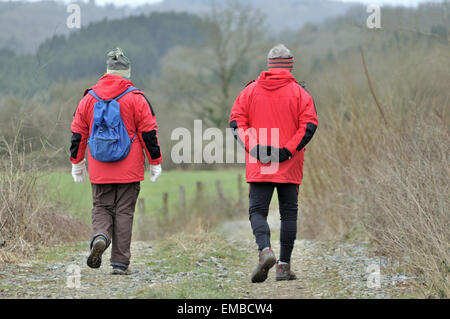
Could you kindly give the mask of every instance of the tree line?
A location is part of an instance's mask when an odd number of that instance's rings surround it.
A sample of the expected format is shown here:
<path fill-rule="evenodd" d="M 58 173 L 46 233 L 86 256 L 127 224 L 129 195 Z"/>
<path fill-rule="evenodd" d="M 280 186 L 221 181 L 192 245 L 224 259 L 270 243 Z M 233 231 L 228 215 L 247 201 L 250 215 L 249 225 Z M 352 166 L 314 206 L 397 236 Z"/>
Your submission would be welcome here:
<path fill-rule="evenodd" d="M 197 16 L 184 13 L 153 13 L 147 16 L 135 16 L 123 19 L 105 20 L 93 23 L 68 36 L 62 35 L 56 35 L 42 43 L 34 55 L 18 55 L 9 49 L 0 49 L 0 92 L 4 94 L 10 94 L 15 96 L 30 97 L 40 90 L 46 90 L 51 83 L 69 82 L 104 73 L 105 69 L 106 53 L 118 46 L 123 48 L 135 67 L 132 71 L 133 79 L 146 79 L 159 70 L 161 58 L 174 46 L 194 47 L 203 45 L 207 37 L 208 28 L 206 22 Z"/>

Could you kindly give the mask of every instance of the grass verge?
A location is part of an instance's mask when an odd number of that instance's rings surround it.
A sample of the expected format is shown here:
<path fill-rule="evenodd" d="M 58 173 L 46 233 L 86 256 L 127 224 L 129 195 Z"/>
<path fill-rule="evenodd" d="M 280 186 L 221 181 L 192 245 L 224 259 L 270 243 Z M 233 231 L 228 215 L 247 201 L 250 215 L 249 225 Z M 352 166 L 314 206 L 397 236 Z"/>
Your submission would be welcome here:
<path fill-rule="evenodd" d="M 196 234 L 179 233 L 169 237 L 162 241 L 157 241 L 153 247 L 155 256 L 159 259 L 146 263 L 154 271 L 162 271 L 168 273 L 184 272 L 190 274 L 183 280 L 169 284 L 153 285 L 136 293 L 138 298 L 157 298 L 168 299 L 175 298 L 179 299 L 230 298 L 235 297 L 233 287 L 236 281 L 243 281 L 242 275 L 236 271 L 245 264 L 246 253 L 233 245 L 222 236 L 214 232 L 201 232 Z"/>

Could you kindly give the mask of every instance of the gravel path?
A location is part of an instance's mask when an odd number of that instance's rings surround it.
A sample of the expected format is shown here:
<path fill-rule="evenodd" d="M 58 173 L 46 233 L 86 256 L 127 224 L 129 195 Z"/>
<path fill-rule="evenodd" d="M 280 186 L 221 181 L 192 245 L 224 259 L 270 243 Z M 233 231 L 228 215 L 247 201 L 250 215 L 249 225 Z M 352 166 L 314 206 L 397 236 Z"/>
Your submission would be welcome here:
<path fill-rule="evenodd" d="M 415 279 L 399 274 L 391 274 L 384 271 L 389 262 L 385 258 L 374 255 L 369 249 L 367 243 L 354 243 L 322 242 L 303 240 L 296 240 L 291 262 L 292 268 L 297 273 L 298 281 L 280 282 L 275 281 L 275 267 L 270 271 L 268 279 L 264 283 L 253 284 L 246 280 L 241 286 L 236 288 L 236 292 L 244 298 L 343 298 L 393 298 L 407 295 L 418 286 Z M 229 240 L 234 241 L 236 245 L 240 245 L 248 251 L 249 259 L 243 272 L 249 275 L 257 263 L 257 252 L 250 226 L 249 220 L 245 221 L 237 221 L 224 224 L 220 229 L 224 234 L 228 234 Z M 272 244 L 275 254 L 279 253 L 279 234 L 280 224 L 278 212 L 270 212 L 268 220 L 273 238 Z"/>
<path fill-rule="evenodd" d="M 68 252 L 59 257 L 65 261 L 56 263 L 36 262 L 27 264 L 7 265 L 0 271 L 0 298 L 131 298 L 135 298 L 135 293 L 144 288 L 148 288 L 154 285 L 161 285 L 169 283 L 175 283 L 187 277 L 197 276 L 193 273 L 182 273 L 171 274 L 164 270 L 164 265 L 158 266 L 158 271 L 147 265 L 150 260 L 154 261 L 155 257 L 152 253 L 151 242 L 132 242 L 133 262 L 131 269 L 136 272 L 129 276 L 112 276 L 109 264 L 110 248 L 104 254 L 102 266 L 97 271 L 86 266 L 87 248 L 74 252 Z M 76 271 L 78 266 L 80 271 L 79 289 L 76 286 Z"/>
<path fill-rule="evenodd" d="M 233 280 L 233 295 L 239 298 L 387 298 L 407 295 L 417 285 L 416 281 L 403 275 L 394 275 L 383 272 L 388 261 L 383 258 L 371 254 L 366 244 L 321 242 L 304 240 L 296 240 L 292 261 L 292 266 L 299 280 L 287 282 L 276 282 L 274 268 L 269 274 L 269 279 L 259 285 L 250 283 L 249 277 L 257 262 L 257 252 L 248 220 L 224 223 L 218 230 L 224 233 L 233 244 L 248 255 L 243 267 L 238 269 L 229 269 L 238 279 Z M 102 266 L 97 271 L 86 267 L 87 244 L 68 250 L 58 250 L 57 256 L 53 256 L 47 261 L 43 260 L 17 265 L 10 264 L 0 267 L 0 298 L 135 298 L 137 293 L 143 289 L 158 285 L 173 284 L 188 279 L 196 278 L 201 275 L 195 272 L 174 272 L 165 268 L 164 260 L 154 254 L 151 242 L 132 242 L 132 269 L 137 272 L 130 276 L 111 276 L 109 263 L 110 249 L 105 253 Z M 279 228 L 278 212 L 271 212 L 269 220 L 273 238 L 272 242 L 275 253 L 279 252 L 278 236 Z M 376 269 L 381 266 L 380 287 L 371 288 L 367 285 L 370 267 Z M 77 270 L 79 270 L 79 288 L 70 288 L 77 285 Z M 229 265 L 224 265 L 218 268 L 226 269 Z M 147 265 L 151 261 L 153 266 Z"/>

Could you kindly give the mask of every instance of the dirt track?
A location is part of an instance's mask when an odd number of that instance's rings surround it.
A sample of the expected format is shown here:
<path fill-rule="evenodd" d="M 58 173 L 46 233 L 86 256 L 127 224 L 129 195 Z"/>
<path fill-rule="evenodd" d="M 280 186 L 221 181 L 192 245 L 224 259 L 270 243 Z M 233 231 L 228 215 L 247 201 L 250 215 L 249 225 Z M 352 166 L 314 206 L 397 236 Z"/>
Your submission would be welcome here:
<path fill-rule="evenodd" d="M 387 264 L 386 259 L 371 255 L 367 244 L 310 241 L 306 240 L 296 240 L 291 263 L 293 270 L 297 273 L 298 280 L 287 282 L 275 282 L 275 267 L 270 271 L 268 279 L 264 283 L 258 284 L 253 284 L 246 280 L 236 289 L 242 297 L 247 298 L 368 298 L 393 298 L 405 295 L 415 284 L 413 280 L 405 276 L 388 274 L 382 271 Z M 244 273 L 248 276 L 256 265 L 257 261 L 256 245 L 253 238 L 248 220 L 244 221 L 231 222 L 221 226 L 221 230 L 228 234 L 230 240 L 246 247 L 249 252 L 249 256 Z M 279 241 L 274 238 L 279 238 L 280 222 L 278 212 L 270 212 L 269 221 L 272 237 L 272 246 L 276 256 L 279 251 Z M 367 284 L 369 272 L 374 270 L 380 266 L 380 289 Z"/>
<path fill-rule="evenodd" d="M 233 295 L 237 298 L 387 298 L 403 296 L 415 285 L 413 281 L 405 276 L 384 274 L 383 267 L 387 262 L 383 259 L 375 256 L 371 257 L 366 244 L 340 243 L 329 243 L 301 240 L 296 241 L 292 259 L 292 266 L 299 280 L 287 282 L 276 282 L 274 269 L 272 269 L 266 282 L 259 284 L 250 283 L 249 276 L 257 261 L 257 254 L 248 220 L 230 222 L 219 227 L 218 231 L 224 233 L 233 244 L 246 252 L 247 259 L 243 261 L 244 267 L 237 269 L 228 269 L 226 272 L 236 274 L 229 281 L 232 285 Z M 110 250 L 105 253 L 103 266 L 98 270 L 93 270 L 86 267 L 87 244 L 82 244 L 66 251 L 60 250 L 48 260 L 42 260 L 16 265 L 6 265 L 0 271 L 0 298 L 135 298 L 139 291 L 147 289 L 153 285 L 176 284 L 185 280 L 202 276 L 195 271 L 185 272 L 164 271 L 164 261 L 157 269 L 148 266 L 150 260 L 154 264 L 160 257 L 153 253 L 152 242 L 132 242 L 132 268 L 137 272 L 130 276 L 111 276 L 108 263 Z M 381 266 L 381 288 L 369 288 L 367 282 L 369 267 Z M 279 252 L 278 234 L 279 226 L 277 212 L 271 212 L 270 221 L 273 238 L 272 242 L 275 253 Z M 72 264 L 80 269 L 80 289 L 68 288 L 68 280 L 76 285 L 75 273 Z M 228 274 L 221 275 L 220 270 L 214 274 L 218 280 Z"/>

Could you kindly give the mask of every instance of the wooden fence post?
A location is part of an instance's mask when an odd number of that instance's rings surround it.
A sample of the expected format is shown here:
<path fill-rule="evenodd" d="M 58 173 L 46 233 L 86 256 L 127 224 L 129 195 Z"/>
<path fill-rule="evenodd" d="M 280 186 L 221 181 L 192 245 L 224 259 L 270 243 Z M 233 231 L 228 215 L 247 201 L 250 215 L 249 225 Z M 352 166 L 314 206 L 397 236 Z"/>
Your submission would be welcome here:
<path fill-rule="evenodd" d="M 180 184 L 179 191 L 179 196 L 180 206 L 182 213 L 185 213 L 186 211 L 186 204 L 185 187 L 181 185 Z"/>
<path fill-rule="evenodd" d="M 163 193 L 163 208 L 162 212 L 163 216 L 163 220 L 166 226 L 168 222 L 168 212 L 169 214 L 168 205 L 168 193 Z"/>
<path fill-rule="evenodd" d="M 223 188 L 220 180 L 217 180 L 216 182 L 216 186 L 218 194 L 218 197 L 221 203 L 224 203 L 225 199 L 224 193 L 223 192 Z"/>
<path fill-rule="evenodd" d="M 199 202 L 202 200 L 203 200 L 203 183 L 199 181 L 198 181 L 196 185 L 196 201 Z"/>
<path fill-rule="evenodd" d="M 242 178 L 242 174 L 238 174 L 238 205 L 241 206 L 242 206 L 243 202 L 243 193 Z"/>

